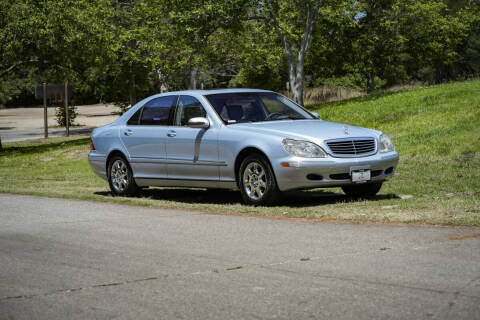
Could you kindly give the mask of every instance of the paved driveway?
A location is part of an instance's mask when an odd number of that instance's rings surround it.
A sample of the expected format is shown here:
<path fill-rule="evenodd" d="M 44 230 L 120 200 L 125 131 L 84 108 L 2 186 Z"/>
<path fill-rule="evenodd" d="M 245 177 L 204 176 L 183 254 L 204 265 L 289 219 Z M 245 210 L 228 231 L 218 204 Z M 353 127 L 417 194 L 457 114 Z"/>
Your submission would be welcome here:
<path fill-rule="evenodd" d="M 18 108 L 0 109 L 0 135 L 2 142 L 8 142 L 42 138 L 44 137 L 43 117 L 44 117 L 43 108 L 35 107 L 29 108 Z M 93 128 L 113 122 L 119 115 L 119 108 L 111 105 L 96 104 L 98 105 L 77 106 L 77 117 L 74 122 L 75 126 L 70 128 L 70 134 L 89 134 Z M 65 129 L 56 127 L 55 107 L 48 107 L 48 117 L 49 137 L 65 136 Z"/>
<path fill-rule="evenodd" d="M 300 222 L 143 208 L 90 202 L 11 195 L 0 195 L 0 319 L 89 319 L 93 318 L 186 319 L 480 319 L 480 241 L 478 228 L 460 228 Z"/>

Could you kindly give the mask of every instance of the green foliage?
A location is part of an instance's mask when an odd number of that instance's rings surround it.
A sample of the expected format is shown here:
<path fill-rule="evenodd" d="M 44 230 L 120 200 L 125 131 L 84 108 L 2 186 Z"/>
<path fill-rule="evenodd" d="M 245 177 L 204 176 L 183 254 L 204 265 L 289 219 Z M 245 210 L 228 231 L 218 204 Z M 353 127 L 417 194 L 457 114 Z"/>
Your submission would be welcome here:
<path fill-rule="evenodd" d="M 363 0 L 346 3 L 343 18 L 338 18 L 332 21 L 327 19 L 318 24 L 314 37 L 312 53 L 308 62 L 308 68 L 315 78 L 340 78 L 351 75 L 361 75 L 363 79 L 362 88 L 368 90 L 379 88 L 379 79 L 386 87 L 418 80 L 436 82 L 440 82 L 452 79 L 453 74 L 445 75 L 437 71 L 459 60 L 459 47 L 469 36 L 475 34 L 472 28 L 477 12 L 474 5 L 466 6 L 456 14 L 450 10 L 444 2 L 436 0 L 394 0 L 384 1 Z"/>
<path fill-rule="evenodd" d="M 238 64 L 238 74 L 230 80 L 229 86 L 234 87 L 256 88 L 276 90 L 283 88 L 287 77 L 282 77 L 286 72 L 286 66 L 283 49 L 278 44 L 278 38 L 274 31 L 263 23 L 259 24 L 256 22 L 250 21 L 244 25 L 244 29 L 239 35 L 244 41 L 234 43 L 232 60 Z"/>
<path fill-rule="evenodd" d="M 0 81 L 0 109 L 4 108 L 9 98 L 9 95 L 7 87 L 7 83 L 5 82 Z"/>
<path fill-rule="evenodd" d="M 55 112 L 57 124 L 62 127 L 66 127 L 66 113 L 65 104 L 61 102 L 59 102 L 56 107 L 56 114 Z M 72 126 L 74 123 L 74 121 L 77 116 L 77 109 L 75 105 L 75 103 L 72 99 L 72 101 L 69 101 L 68 110 L 69 115 L 68 120 L 69 126 Z"/>
<path fill-rule="evenodd" d="M 207 88 L 231 86 L 254 87 L 281 90 L 292 76 L 284 43 L 278 32 L 285 36 L 292 53 L 292 66 L 305 66 L 296 70 L 298 75 L 304 74 L 308 85 L 324 84 L 370 90 L 416 81 L 435 83 L 476 76 L 480 71 L 480 6 L 478 1 L 422 0 L 331 0 L 322 2 L 304 63 L 299 60 L 308 13 L 320 2 L 275 0 L 265 1 L 231 0 L 186 1 L 142 0 L 54 0 L 50 1 L 19 0 L 0 2 L 0 105 L 34 104 L 33 87 L 40 82 L 59 83 L 67 80 L 74 85 L 76 98 L 82 101 L 112 101 L 123 107 L 164 88 L 174 90 L 203 85 Z M 272 13 L 278 21 L 278 30 L 272 20 Z"/>
<path fill-rule="evenodd" d="M 360 74 L 350 73 L 340 77 L 325 78 L 327 79 L 320 78 L 316 78 L 312 85 L 315 87 L 323 86 L 336 87 L 343 87 L 348 88 L 355 89 L 360 91 L 364 89 L 364 77 Z"/>

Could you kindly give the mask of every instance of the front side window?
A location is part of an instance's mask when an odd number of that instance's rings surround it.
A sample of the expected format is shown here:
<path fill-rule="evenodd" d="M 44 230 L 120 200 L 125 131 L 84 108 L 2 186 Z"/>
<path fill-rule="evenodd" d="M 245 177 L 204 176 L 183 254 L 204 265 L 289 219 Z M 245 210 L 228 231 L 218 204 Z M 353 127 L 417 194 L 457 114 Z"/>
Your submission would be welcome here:
<path fill-rule="evenodd" d="M 191 96 L 180 96 L 178 103 L 177 111 L 176 116 L 175 125 L 182 126 L 187 126 L 189 120 L 196 117 L 206 117 L 206 113 L 201 103 L 195 98 Z"/>
<path fill-rule="evenodd" d="M 161 125 L 165 126 L 173 123 L 173 116 L 175 109 L 175 105 L 177 101 L 177 96 L 165 96 L 157 98 L 151 100 L 144 105 L 143 110 L 141 117 L 140 124 L 143 125 Z"/>
<path fill-rule="evenodd" d="M 284 97 L 275 93 L 265 92 L 242 92 L 240 93 L 231 93 L 213 94 L 205 96 L 219 115 L 227 124 L 245 122 L 288 120 L 314 119 L 312 115 L 303 109 Z"/>

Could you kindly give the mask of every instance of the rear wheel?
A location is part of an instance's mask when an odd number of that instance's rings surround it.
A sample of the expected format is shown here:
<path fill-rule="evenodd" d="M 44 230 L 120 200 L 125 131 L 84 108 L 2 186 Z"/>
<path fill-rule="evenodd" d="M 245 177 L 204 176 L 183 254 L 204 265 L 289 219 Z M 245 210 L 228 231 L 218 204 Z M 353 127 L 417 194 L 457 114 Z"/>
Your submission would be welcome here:
<path fill-rule="evenodd" d="M 115 155 L 110 159 L 108 167 L 108 178 L 111 191 L 113 196 L 131 196 L 137 194 L 140 189 L 136 184 L 133 178 L 133 173 L 130 166 L 125 158 L 119 155 Z"/>
<path fill-rule="evenodd" d="M 378 182 L 376 183 L 371 183 L 354 185 L 350 185 L 342 186 L 342 189 L 346 195 L 353 197 L 372 197 L 376 195 L 380 190 L 382 186 L 382 182 Z"/>
<path fill-rule="evenodd" d="M 277 199 L 279 192 L 272 169 L 267 159 L 262 154 L 251 154 L 244 159 L 241 164 L 238 176 L 239 180 L 239 185 L 243 201 L 247 204 L 256 206 L 273 204 Z"/>

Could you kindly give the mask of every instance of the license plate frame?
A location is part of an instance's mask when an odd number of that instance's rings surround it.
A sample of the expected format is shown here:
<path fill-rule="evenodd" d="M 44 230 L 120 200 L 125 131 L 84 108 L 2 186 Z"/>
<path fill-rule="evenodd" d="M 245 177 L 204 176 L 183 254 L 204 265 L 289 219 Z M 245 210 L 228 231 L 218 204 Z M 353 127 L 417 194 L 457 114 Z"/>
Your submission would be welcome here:
<path fill-rule="evenodd" d="M 358 184 L 365 183 L 371 180 L 371 170 L 369 169 L 362 169 L 358 170 L 352 170 L 351 172 L 351 176 L 352 182 Z"/>

